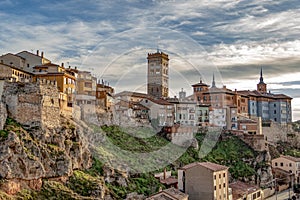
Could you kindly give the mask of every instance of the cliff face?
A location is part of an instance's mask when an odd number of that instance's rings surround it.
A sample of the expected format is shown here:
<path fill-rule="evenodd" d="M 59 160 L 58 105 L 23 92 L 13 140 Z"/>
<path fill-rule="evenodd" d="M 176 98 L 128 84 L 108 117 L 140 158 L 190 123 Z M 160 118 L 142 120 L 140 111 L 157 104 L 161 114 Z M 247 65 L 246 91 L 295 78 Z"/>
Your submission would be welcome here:
<path fill-rule="evenodd" d="M 85 169 L 91 167 L 91 154 L 84 139 L 82 129 L 71 120 L 60 116 L 57 87 L 54 85 L 41 83 L 24 85 L 19 83 L 4 83 L 2 94 L 2 101 L 0 104 L 1 113 L 0 120 L 2 124 L 6 122 L 0 136 L 0 180 L 2 179 L 0 186 L 1 189 L 10 194 L 14 194 L 24 188 L 38 189 L 42 187 L 42 178 L 53 179 L 62 179 L 71 175 L 75 169 Z"/>

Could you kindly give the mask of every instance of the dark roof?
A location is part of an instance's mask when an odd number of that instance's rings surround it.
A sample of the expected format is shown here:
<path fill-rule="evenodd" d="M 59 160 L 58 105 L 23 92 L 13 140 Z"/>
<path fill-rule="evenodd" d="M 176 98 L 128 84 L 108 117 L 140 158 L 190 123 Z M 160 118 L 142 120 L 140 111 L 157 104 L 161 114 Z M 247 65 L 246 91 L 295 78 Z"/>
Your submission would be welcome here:
<path fill-rule="evenodd" d="M 192 168 L 196 166 L 201 166 L 206 168 L 212 171 L 220 171 L 228 169 L 228 167 L 221 165 L 209 162 L 194 162 L 196 163 L 192 163 L 187 165 L 183 167 L 181 167 L 182 170 L 186 170 Z"/>
<path fill-rule="evenodd" d="M 242 195 L 250 194 L 259 190 L 260 190 L 260 188 L 254 185 L 251 185 L 240 181 L 236 181 L 236 182 L 231 183 L 230 182 L 229 187 L 232 188 L 233 199 L 238 199 L 242 197 L 244 196 Z"/>
<path fill-rule="evenodd" d="M 209 87 L 210 86 L 206 84 L 201 81 L 200 82 L 192 85 L 192 87 L 203 86 Z"/>
<path fill-rule="evenodd" d="M 178 183 L 178 179 L 173 177 L 168 177 L 168 178 L 160 180 L 161 183 L 163 184 L 170 185 L 177 184 Z"/>
<path fill-rule="evenodd" d="M 20 59 L 24 60 L 26 59 L 18 55 L 10 53 L 6 53 L 8 54 L 1 55 L 4 56 L 9 55 L 20 58 Z"/>
<path fill-rule="evenodd" d="M 239 94 L 243 94 L 249 96 L 253 96 L 258 98 L 261 97 L 273 99 L 292 99 L 292 98 L 284 94 L 280 94 L 266 93 L 262 93 L 256 90 L 252 91 L 246 90 L 241 90 L 243 91 L 238 91 Z"/>
<path fill-rule="evenodd" d="M 129 91 L 123 91 L 121 92 L 116 94 L 115 96 L 127 96 L 138 97 L 145 98 L 149 98 L 150 96 L 144 93 L 133 92 Z"/>
<path fill-rule="evenodd" d="M 23 57 L 18 54 L 25 53 L 36 56 L 36 57 L 43 58 L 47 60 L 49 59 L 45 58 L 40 55 L 35 54 L 25 50 L 26 51 L 22 51 L 16 54 L 17 55 L 21 57 Z M 42 51 L 41 52 L 42 54 Z"/>

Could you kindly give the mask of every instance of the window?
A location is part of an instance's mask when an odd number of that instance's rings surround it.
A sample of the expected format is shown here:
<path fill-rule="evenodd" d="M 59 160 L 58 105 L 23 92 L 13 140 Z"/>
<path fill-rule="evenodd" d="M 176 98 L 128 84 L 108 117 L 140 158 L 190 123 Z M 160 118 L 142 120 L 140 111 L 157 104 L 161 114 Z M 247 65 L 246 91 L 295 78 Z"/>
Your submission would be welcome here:
<path fill-rule="evenodd" d="M 223 185 L 224 189 L 226 186 L 226 184 L 224 182 Z"/>
<path fill-rule="evenodd" d="M 223 176 L 224 177 L 227 175 L 224 173 Z"/>
<path fill-rule="evenodd" d="M 292 167 L 292 163 L 289 163 L 289 167 Z"/>
<path fill-rule="evenodd" d="M 283 163 L 281 161 L 280 166 L 283 167 Z"/>
<path fill-rule="evenodd" d="M 216 180 L 216 175 L 214 175 L 214 180 Z"/>
<path fill-rule="evenodd" d="M 261 193 L 259 192 L 257 192 L 257 197 L 258 199 L 261 195 Z"/>
<path fill-rule="evenodd" d="M 221 174 L 219 174 L 219 179 L 221 179 Z"/>
<path fill-rule="evenodd" d="M 278 166 L 278 164 L 279 163 L 275 162 L 275 166 Z"/>
<path fill-rule="evenodd" d="M 253 199 L 256 199 L 256 193 L 253 194 Z"/>
<path fill-rule="evenodd" d="M 274 114 L 276 114 L 276 110 L 274 110 Z"/>

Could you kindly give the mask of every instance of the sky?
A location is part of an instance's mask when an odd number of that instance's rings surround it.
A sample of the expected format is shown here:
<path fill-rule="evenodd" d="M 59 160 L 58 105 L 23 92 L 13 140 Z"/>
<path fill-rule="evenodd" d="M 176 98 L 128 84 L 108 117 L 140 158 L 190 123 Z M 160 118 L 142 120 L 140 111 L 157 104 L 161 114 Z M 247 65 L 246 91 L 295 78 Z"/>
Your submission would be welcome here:
<path fill-rule="evenodd" d="M 188 94 L 192 93 L 191 85 L 202 80 L 210 84 L 213 74 L 215 74 L 217 86 L 241 90 L 254 90 L 259 80 L 259 71 L 263 69 L 265 82 L 272 93 L 283 93 L 293 97 L 293 120 L 300 120 L 300 1 L 296 0 L 127 0 L 54 0 L 50 1 L 40 0 L 1 0 L 0 5 L 0 54 L 15 53 L 25 50 L 30 52 L 43 51 L 45 56 L 53 62 L 59 64 L 63 62 L 68 65 L 90 71 L 97 77 L 106 81 L 119 92 L 126 90 L 146 92 L 147 62 L 147 53 L 154 53 L 158 49 L 168 54 L 170 59 L 170 96 L 176 96 L 182 87 Z"/>

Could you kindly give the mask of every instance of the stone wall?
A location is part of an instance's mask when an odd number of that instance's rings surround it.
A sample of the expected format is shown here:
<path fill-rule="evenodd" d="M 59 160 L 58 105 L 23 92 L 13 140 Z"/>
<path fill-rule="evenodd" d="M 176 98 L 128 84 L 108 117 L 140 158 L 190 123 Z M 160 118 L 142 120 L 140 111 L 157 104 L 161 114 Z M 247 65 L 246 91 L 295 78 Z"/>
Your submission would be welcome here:
<path fill-rule="evenodd" d="M 0 130 L 2 130 L 5 124 L 7 116 L 7 113 L 5 103 L 4 105 L 1 101 L 0 104 Z"/>
<path fill-rule="evenodd" d="M 3 89 L 3 96 L 2 102 L 6 104 L 8 116 L 9 117 L 14 119 L 21 124 L 28 128 L 33 127 L 47 127 L 51 128 L 58 127 L 60 123 L 59 93 L 56 85 L 48 81 L 39 81 L 41 82 L 33 83 L 5 82 Z"/>
<path fill-rule="evenodd" d="M 2 130 L 4 126 L 7 116 L 6 105 L 1 102 L 2 98 L 3 91 L 3 87 L 5 82 L 4 80 L 0 80 L 0 130 Z"/>
<path fill-rule="evenodd" d="M 264 136 L 265 135 L 255 135 L 245 134 L 240 138 L 252 148 L 256 151 L 265 151 L 267 150 L 266 146 L 266 142 Z"/>
<path fill-rule="evenodd" d="M 281 125 L 276 123 L 272 123 L 271 122 L 270 127 L 262 127 L 263 135 L 265 135 L 265 139 L 269 142 L 272 143 L 276 143 L 281 140 L 282 141 L 287 141 L 287 133 L 290 132 L 290 129 L 288 125 Z"/>

